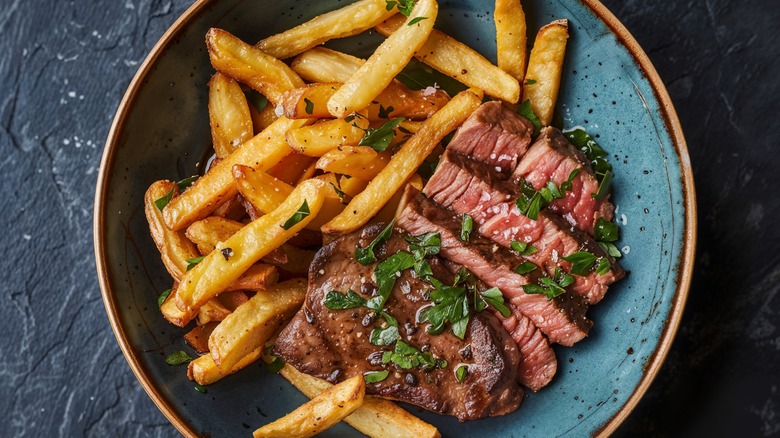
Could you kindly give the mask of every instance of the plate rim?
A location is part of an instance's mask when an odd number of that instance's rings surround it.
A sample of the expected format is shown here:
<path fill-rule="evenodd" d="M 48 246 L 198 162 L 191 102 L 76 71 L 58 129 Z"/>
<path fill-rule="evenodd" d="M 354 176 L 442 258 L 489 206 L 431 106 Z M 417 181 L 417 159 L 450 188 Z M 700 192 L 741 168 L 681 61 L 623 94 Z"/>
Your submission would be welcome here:
<path fill-rule="evenodd" d="M 595 432 L 595 436 L 608 436 L 618 428 L 633 410 L 656 377 L 670 350 L 681 321 L 692 279 L 697 237 L 697 217 L 696 198 L 692 167 L 681 124 L 666 88 L 648 56 L 625 26 L 598 0 L 578 0 L 592 11 L 612 32 L 631 55 L 647 79 L 659 103 L 660 113 L 679 158 L 685 215 L 682 246 L 676 289 L 657 347 L 645 363 L 641 378 L 632 393 L 616 413 L 602 424 Z M 109 177 L 108 167 L 114 160 L 116 145 L 121 131 L 142 84 L 155 62 L 172 43 L 189 21 L 217 0 L 197 0 L 170 26 L 153 47 L 133 77 L 117 109 L 108 134 L 100 164 L 95 192 L 93 220 L 93 240 L 99 287 L 109 321 L 119 346 L 133 373 L 148 395 L 163 414 L 180 433 L 187 437 L 198 437 L 191 424 L 178 414 L 173 406 L 151 382 L 143 365 L 133 350 L 124 327 L 120 325 L 118 306 L 113 294 L 108 274 L 104 235 L 106 214 L 105 210 Z"/>

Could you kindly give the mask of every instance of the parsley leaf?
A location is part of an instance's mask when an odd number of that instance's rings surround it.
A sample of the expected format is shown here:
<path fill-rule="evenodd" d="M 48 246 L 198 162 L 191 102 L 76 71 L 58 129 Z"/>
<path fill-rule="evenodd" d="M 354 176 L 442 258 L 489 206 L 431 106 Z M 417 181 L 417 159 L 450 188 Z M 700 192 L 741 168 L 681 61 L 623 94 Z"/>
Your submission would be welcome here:
<path fill-rule="evenodd" d="M 572 190 L 572 180 L 579 174 L 580 168 L 575 168 L 570 173 L 567 179 L 559 187 L 552 181 L 548 181 L 546 185 L 536 192 L 533 187 L 528 181 L 524 180 L 520 182 L 521 196 L 517 198 L 516 203 L 518 210 L 527 217 L 534 220 L 538 219 L 539 211 L 555 200 L 562 199 L 566 196 L 566 192 Z"/>
<path fill-rule="evenodd" d="M 358 262 L 363 265 L 367 265 L 373 263 L 377 260 L 374 251 L 375 247 L 387 241 L 391 237 L 395 221 L 394 218 L 371 243 L 365 248 L 356 247 L 355 257 Z"/>
<path fill-rule="evenodd" d="M 194 388 L 196 391 L 202 394 L 206 394 L 207 393 L 207 389 L 200 385 L 195 385 Z"/>
<path fill-rule="evenodd" d="M 533 124 L 534 128 L 534 136 L 538 135 L 542 127 L 541 122 L 531 108 L 530 104 L 530 100 L 527 99 L 520 105 L 516 108 L 516 113 L 526 118 Z"/>
<path fill-rule="evenodd" d="M 372 298 L 367 302 L 366 306 L 371 309 L 377 311 L 381 311 L 389 297 L 396 280 L 401 271 L 413 267 L 415 263 L 415 257 L 406 252 L 398 252 L 377 264 L 374 269 L 379 295 Z"/>
<path fill-rule="evenodd" d="M 360 140 L 359 145 L 364 146 L 369 146 L 378 152 L 382 152 L 386 150 L 394 138 L 395 134 L 394 128 L 404 121 L 405 117 L 398 117 L 385 122 L 380 128 L 370 128 L 366 131 L 366 135 Z"/>
<path fill-rule="evenodd" d="M 283 229 L 288 230 L 297 224 L 310 215 L 310 210 L 307 201 L 305 199 L 301 206 L 283 225 L 281 225 Z"/>
<path fill-rule="evenodd" d="M 339 198 L 339 199 L 343 201 L 346 195 L 342 190 L 333 183 L 332 182 L 330 183 L 336 193 L 336 194 Z"/>
<path fill-rule="evenodd" d="M 430 295 L 431 300 L 436 304 L 427 308 L 420 313 L 419 322 L 430 322 L 427 332 L 434 335 L 439 334 L 444 330 L 447 322 L 449 322 L 453 332 L 459 339 L 464 339 L 467 325 L 469 320 L 469 305 L 465 288 L 444 285 L 436 279 L 432 278 L 430 279 L 436 288 Z"/>
<path fill-rule="evenodd" d="M 275 374 L 280 372 L 283 367 L 284 367 L 285 363 L 286 362 L 282 359 L 274 356 L 273 360 L 271 362 L 267 363 L 267 370 L 270 372 Z"/>
<path fill-rule="evenodd" d="M 596 268 L 595 272 L 599 275 L 603 275 L 609 272 L 611 267 L 609 261 L 605 258 L 601 258 L 597 267 Z"/>
<path fill-rule="evenodd" d="M 162 211 L 167 204 L 169 203 L 173 196 L 174 192 L 174 188 L 171 188 L 171 190 L 163 196 L 155 200 L 154 202 L 158 210 Z"/>
<path fill-rule="evenodd" d="M 385 108 L 383 105 L 379 104 L 379 108 L 378 115 L 379 118 L 388 119 L 390 118 L 390 114 L 394 111 L 394 107 L 393 106 L 389 106 Z"/>
<path fill-rule="evenodd" d="M 366 305 L 367 301 L 350 288 L 346 295 L 334 290 L 327 293 L 324 304 L 329 310 L 341 310 L 364 306 Z"/>
<path fill-rule="evenodd" d="M 167 289 L 160 294 L 158 298 L 158 307 L 161 307 L 172 291 L 172 289 Z"/>
<path fill-rule="evenodd" d="M 618 258 L 622 257 L 622 254 L 618 248 L 613 243 L 609 242 L 597 242 L 600 247 L 611 256 L 617 258 Z"/>
<path fill-rule="evenodd" d="M 165 361 L 168 365 L 173 366 L 177 366 L 185 364 L 192 361 L 192 357 L 184 351 L 179 351 L 175 352 L 166 357 Z"/>
<path fill-rule="evenodd" d="M 469 214 L 464 214 L 462 221 L 461 236 L 461 240 L 468 242 L 473 228 L 473 219 Z"/>
<path fill-rule="evenodd" d="M 582 151 L 590 161 L 599 183 L 599 187 L 596 193 L 590 195 L 595 199 L 599 200 L 604 198 L 609 192 L 612 179 L 614 175 L 612 171 L 612 167 L 605 159 L 608 155 L 606 151 L 600 147 L 592 137 L 584 129 L 577 128 L 572 130 L 563 132 L 564 136 L 576 147 Z"/>
<path fill-rule="evenodd" d="M 560 268 L 556 268 L 554 278 L 544 277 L 539 279 L 539 284 L 531 284 L 523 285 L 524 291 L 529 294 L 543 294 L 550 300 L 567 292 L 564 288 L 574 283 L 574 279 L 572 276 L 561 271 Z"/>
<path fill-rule="evenodd" d="M 188 265 L 187 266 L 186 271 L 190 271 L 192 269 L 203 260 L 207 256 L 202 256 L 200 257 L 192 258 L 185 260 Z"/>
<path fill-rule="evenodd" d="M 420 16 L 422 17 L 416 17 L 408 22 L 407 26 L 411 26 L 418 23 L 419 22 L 428 19 L 428 17 L 424 17 Z"/>
<path fill-rule="evenodd" d="M 383 381 L 387 378 L 389 374 L 389 370 L 382 371 L 371 371 L 364 373 L 364 377 L 365 383 L 377 383 Z"/>
<path fill-rule="evenodd" d="M 525 81 L 523 85 L 533 85 L 537 83 L 537 81 L 533 79 L 529 79 Z"/>
<path fill-rule="evenodd" d="M 267 98 L 257 91 L 252 89 L 251 89 L 244 92 L 244 93 L 249 104 L 253 105 L 257 110 L 259 112 L 263 110 L 267 106 L 268 102 Z"/>
<path fill-rule="evenodd" d="M 572 263 L 571 273 L 582 276 L 588 275 L 589 271 L 592 269 L 596 262 L 597 258 L 594 254 L 584 251 L 579 251 L 562 258 L 566 261 Z"/>
<path fill-rule="evenodd" d="M 463 383 L 465 380 L 468 374 L 468 366 L 466 365 L 461 365 L 456 368 L 455 372 L 456 378 L 457 379 L 459 383 Z"/>
<path fill-rule="evenodd" d="M 370 344 L 377 346 L 389 346 L 396 342 L 400 337 L 399 331 L 397 326 L 389 325 L 389 327 L 383 328 L 378 327 L 373 329 L 370 335 Z"/>
<path fill-rule="evenodd" d="M 403 369 L 409 369 L 421 367 L 425 370 L 431 370 L 438 367 L 442 368 L 446 366 L 446 362 L 434 359 L 433 355 L 429 352 L 422 352 L 400 340 L 395 343 L 394 351 L 387 351 L 382 354 L 382 363 L 385 364 L 391 362 Z"/>
<path fill-rule="evenodd" d="M 538 250 L 537 248 L 524 242 L 512 241 L 510 244 L 510 248 L 515 251 L 516 251 L 521 255 L 530 255 L 535 254 Z"/>
<path fill-rule="evenodd" d="M 498 310 L 501 315 L 506 318 L 510 316 L 511 312 L 509 308 L 505 305 L 504 301 L 504 297 L 500 290 L 496 286 L 487 290 L 480 292 L 481 299 L 482 299 L 488 304 Z"/>
<path fill-rule="evenodd" d="M 399 12 L 408 17 L 411 13 L 413 8 L 415 5 L 415 0 L 399 0 L 395 1 L 387 0 L 386 3 L 386 10 L 390 11 L 394 7 L 397 5 Z"/>
<path fill-rule="evenodd" d="M 538 268 L 534 263 L 527 261 L 526 261 L 522 263 L 515 269 L 515 273 L 523 275 L 531 272 L 537 269 Z"/>
<path fill-rule="evenodd" d="M 307 98 L 304 98 L 305 108 L 305 112 L 310 115 L 312 114 L 314 109 L 314 105 L 312 101 Z"/>
<path fill-rule="evenodd" d="M 431 86 L 442 89 L 450 96 L 454 96 L 458 93 L 469 88 L 460 82 L 448 76 L 413 58 L 395 78 L 413 90 L 421 90 Z"/>
<path fill-rule="evenodd" d="M 409 244 L 409 248 L 414 258 L 414 271 L 417 278 L 424 278 L 432 275 L 430 266 L 425 258 L 439 253 L 441 248 L 441 240 L 440 235 L 437 231 L 436 233 L 428 233 L 416 236 L 409 236 L 405 238 Z"/>
<path fill-rule="evenodd" d="M 594 230 L 594 235 L 596 240 L 600 242 L 613 242 L 619 239 L 619 229 L 617 224 L 610 222 L 606 221 L 602 216 L 597 221 Z"/>

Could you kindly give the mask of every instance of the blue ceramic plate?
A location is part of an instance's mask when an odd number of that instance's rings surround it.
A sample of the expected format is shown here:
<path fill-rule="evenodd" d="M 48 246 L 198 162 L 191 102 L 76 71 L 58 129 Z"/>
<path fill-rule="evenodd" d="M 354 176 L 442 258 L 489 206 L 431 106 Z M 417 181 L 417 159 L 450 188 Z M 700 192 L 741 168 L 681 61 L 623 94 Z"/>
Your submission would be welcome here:
<path fill-rule="evenodd" d="M 524 0 L 531 38 L 542 24 L 561 18 L 570 19 L 570 37 L 558 109 L 566 127 L 584 126 L 610 154 L 615 173 L 614 196 L 622 237 L 618 245 L 625 254 L 621 263 L 631 274 L 610 290 L 605 300 L 589 312 L 596 324 L 589 337 L 572 348 L 556 348 L 560 368 L 554 381 L 542 391 L 527 396 L 518 412 L 502 417 L 464 423 L 411 407 L 411 411 L 439 427 L 444 436 L 578 436 L 609 433 L 619 425 L 646 390 L 668 352 L 682 312 L 690 280 L 695 239 L 695 203 L 690 164 L 680 126 L 665 89 L 643 51 L 622 26 L 599 2 L 571 0 Z M 255 365 L 209 387 L 207 395 L 196 392 L 183 367 L 170 367 L 163 362 L 166 355 L 182 348 L 181 331 L 162 320 L 155 299 L 171 282 L 150 239 L 142 208 L 144 190 L 157 179 L 176 179 L 193 174 L 210 145 L 206 85 L 212 72 L 203 40 L 209 27 L 222 27 L 251 43 L 339 6 L 342 1 L 196 1 L 162 38 L 135 76 L 118 111 L 105 150 L 96 194 L 95 243 L 99 275 L 107 311 L 117 338 L 136 376 L 162 411 L 184 435 L 248 436 L 253 429 L 294 409 L 307 399 L 284 380 Z M 491 1 L 442 1 L 437 27 L 496 61 Z M 367 35 L 334 42 L 333 47 L 366 56 L 380 38 Z M 327 437 L 357 435 L 354 430 L 342 424 L 326 432 Z"/>

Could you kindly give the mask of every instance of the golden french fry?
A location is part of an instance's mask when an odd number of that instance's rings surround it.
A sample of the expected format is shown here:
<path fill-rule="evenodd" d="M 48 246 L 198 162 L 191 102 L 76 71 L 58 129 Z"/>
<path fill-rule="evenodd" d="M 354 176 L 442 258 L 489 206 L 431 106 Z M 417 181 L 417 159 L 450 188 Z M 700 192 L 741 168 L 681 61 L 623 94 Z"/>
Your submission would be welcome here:
<path fill-rule="evenodd" d="M 403 202 L 406 186 L 410 185 L 421 191 L 423 186 L 422 179 L 419 175 L 415 173 L 411 177 L 408 182 L 397 191 L 392 196 L 380 211 L 375 215 L 374 220 L 378 222 L 388 223 L 394 219 L 401 210 L 400 206 Z"/>
<path fill-rule="evenodd" d="M 147 189 L 144 199 L 144 209 L 152 239 L 160 252 L 162 261 L 167 270 L 175 281 L 179 281 L 185 273 L 188 264 L 186 260 L 200 256 L 195 245 L 187 238 L 184 232 L 172 231 L 166 227 L 163 218 L 163 214 L 156 205 L 155 201 L 164 197 L 170 193 L 174 195 L 179 193 L 175 183 L 168 181 L 157 181 Z"/>
<path fill-rule="evenodd" d="M 251 266 L 264 256 L 280 246 L 292 237 L 314 218 L 319 212 L 325 197 L 325 183 L 313 179 L 302 182 L 278 208 L 250 223 L 224 242 L 222 246 L 208 255 L 182 278 L 176 298 L 176 305 L 185 312 L 198 307 L 224 290 L 244 273 Z M 223 257 L 221 249 L 230 249 L 229 257 Z M 303 208 L 307 207 L 309 214 L 302 214 Z"/>
<path fill-rule="evenodd" d="M 526 34 L 527 30 L 525 16 L 520 0 L 495 0 L 494 20 L 496 29 L 497 61 L 498 67 L 505 71 L 522 84 L 525 78 L 527 42 Z"/>
<path fill-rule="evenodd" d="M 316 161 L 312 161 L 309 165 L 303 172 L 296 182 L 295 185 L 297 185 L 306 180 L 312 178 L 314 174 L 317 170 L 316 165 Z"/>
<path fill-rule="evenodd" d="M 189 379 L 194 381 L 200 385 L 209 385 L 231 374 L 232 374 L 258 360 L 262 354 L 264 347 L 261 347 L 243 357 L 232 369 L 227 372 L 221 371 L 214 362 L 211 354 L 205 354 L 194 360 L 189 363 L 187 373 Z"/>
<path fill-rule="evenodd" d="M 217 72 L 209 82 L 209 100 L 208 104 L 213 146 L 217 157 L 224 158 L 234 151 L 238 146 L 253 137 L 253 125 L 251 115 L 246 98 L 237 81 L 221 73 Z"/>
<path fill-rule="evenodd" d="M 364 136 L 368 125 L 368 119 L 364 117 L 355 117 L 352 121 L 348 122 L 343 119 L 333 119 L 288 131 L 286 138 L 288 143 L 292 149 L 301 154 L 312 157 L 320 157 L 332 150 L 344 146 L 357 145 Z"/>
<path fill-rule="evenodd" d="M 250 111 L 252 119 L 254 131 L 255 134 L 259 133 L 279 118 L 275 113 L 275 107 L 269 103 L 261 110 L 257 110 L 254 106 L 250 105 Z"/>
<path fill-rule="evenodd" d="M 406 182 L 445 135 L 461 124 L 481 103 L 482 98 L 477 91 L 465 90 L 457 95 L 446 105 L 429 119 L 423 122 L 418 132 L 402 145 L 384 169 L 371 181 L 366 189 L 355 196 L 341 214 L 323 226 L 322 231 L 326 234 L 344 234 L 354 231 L 369 221 Z"/>
<path fill-rule="evenodd" d="M 361 0 L 336 10 L 320 15 L 309 21 L 279 34 L 274 35 L 259 42 L 256 47 L 279 59 L 284 59 L 298 54 L 332 39 L 357 35 L 383 21 L 397 12 L 395 8 L 387 9 L 387 2 L 383 0 Z"/>
<path fill-rule="evenodd" d="M 295 184 L 306 171 L 310 165 L 316 161 L 316 159 L 300 154 L 292 153 L 283 158 L 279 163 L 267 171 L 268 174 L 281 180 L 289 184 Z"/>
<path fill-rule="evenodd" d="M 396 75 L 404 68 L 416 51 L 422 47 L 432 30 L 438 11 L 438 3 L 434 0 L 419 0 L 404 25 L 385 40 L 358 71 L 347 80 L 344 84 L 331 98 L 328 103 L 328 111 L 336 117 L 341 118 L 367 107 L 391 82 Z"/>
<path fill-rule="evenodd" d="M 368 186 L 368 181 L 358 178 L 351 177 L 347 175 L 341 177 L 339 186 L 342 191 L 347 195 L 351 197 L 355 196 L 364 190 Z"/>
<path fill-rule="evenodd" d="M 433 88 L 415 91 L 410 89 L 396 80 L 392 80 L 387 86 L 368 106 L 368 118 L 373 121 L 398 117 L 405 117 L 411 119 L 424 119 L 429 117 L 444 105 L 449 100 L 449 96 L 444 91 Z M 346 82 L 355 74 L 366 61 L 346 54 L 321 47 L 317 47 L 302 54 L 294 60 L 291 67 L 306 80 L 331 84 Z M 319 98 L 329 97 L 336 92 L 327 87 Z M 311 99 L 316 109 L 320 104 Z"/>
<path fill-rule="evenodd" d="M 232 167 L 236 164 L 248 165 L 261 171 L 266 171 L 278 163 L 283 158 L 292 152 L 285 140 L 287 130 L 307 125 L 311 120 L 292 120 L 281 117 L 262 132 L 243 144 L 233 153 L 214 166 L 181 195 L 173 199 L 163 210 L 163 215 L 167 228 L 174 230 L 180 230 L 185 228 L 195 221 L 206 217 L 223 202 L 238 193 L 232 173 Z"/>
<path fill-rule="evenodd" d="M 317 162 L 317 168 L 324 170 L 322 171 L 347 175 L 365 180 L 369 180 L 373 178 L 388 164 L 391 156 L 389 152 L 377 152 L 369 146 L 345 146 L 340 148 L 331 150 L 323 155 Z"/>
<path fill-rule="evenodd" d="M 185 233 L 188 239 L 197 245 L 199 252 L 204 255 L 213 251 L 218 243 L 226 240 L 241 229 L 244 225 L 239 222 L 216 216 L 212 216 L 195 222 L 188 227 Z"/>
<path fill-rule="evenodd" d="M 239 291 L 254 291 L 265 290 L 274 285 L 278 278 L 278 272 L 275 266 L 262 263 L 253 265 L 237 279 L 226 288 L 224 292 Z"/>
<path fill-rule="evenodd" d="M 285 91 L 304 86 L 303 80 L 283 62 L 242 41 L 228 32 L 221 29 L 211 28 L 206 35 L 206 41 L 210 59 L 212 64 L 215 69 L 249 86 L 265 95 L 268 100 L 275 105 L 279 103 Z"/>
<path fill-rule="evenodd" d="M 320 83 L 310 84 L 304 87 L 295 89 L 285 92 L 279 105 L 284 116 L 292 119 L 305 118 L 328 118 L 332 117 L 327 109 L 327 103 L 330 98 L 341 85 L 341 83 L 335 82 L 329 83 Z"/>
<path fill-rule="evenodd" d="M 253 434 L 255 438 L 290 437 L 309 438 L 333 426 L 351 414 L 363 404 L 365 393 L 365 382 L 362 375 L 357 375 L 327 389 L 289 414 L 256 430 Z"/>
<path fill-rule="evenodd" d="M 419 419 L 390 401 L 374 397 L 368 396 L 364 398 L 363 405 L 343 420 L 362 433 L 373 438 L 439 438 L 440 434 L 435 427 Z M 326 381 L 300 372 L 286 363 L 279 373 L 305 395 L 311 399 L 334 385 Z"/>
<path fill-rule="evenodd" d="M 468 86 L 482 90 L 487 94 L 510 103 L 516 103 L 520 95 L 520 85 L 518 81 L 507 73 L 492 64 L 480 54 L 464 44 L 459 42 L 440 31 L 434 30 L 427 39 L 424 45 L 416 52 L 415 57 L 421 61 Z M 404 23 L 396 17 L 392 18 L 376 27 L 378 32 L 385 35 L 389 35 L 402 28 Z"/>
<path fill-rule="evenodd" d="M 214 321 L 222 321 L 233 312 L 216 299 L 212 299 L 199 308 L 197 314 L 197 321 L 199 325 L 205 324 Z M 174 301 L 173 306 L 178 310 Z"/>
<path fill-rule="evenodd" d="M 256 294 L 245 303 L 239 306 L 216 327 L 209 338 L 208 346 L 215 363 L 223 371 L 233 369 L 242 358 L 264 345 L 278 329 L 288 321 L 302 305 L 306 293 L 307 283 L 305 279 L 292 279 L 275 285 Z"/>
<path fill-rule="evenodd" d="M 523 91 L 524 99 L 529 99 L 531 108 L 539 119 L 543 126 L 549 125 L 552 120 L 553 113 L 559 90 L 568 36 L 568 21 L 564 19 L 555 21 L 542 27 L 537 34 L 531 53 L 526 74 L 526 84 Z"/>

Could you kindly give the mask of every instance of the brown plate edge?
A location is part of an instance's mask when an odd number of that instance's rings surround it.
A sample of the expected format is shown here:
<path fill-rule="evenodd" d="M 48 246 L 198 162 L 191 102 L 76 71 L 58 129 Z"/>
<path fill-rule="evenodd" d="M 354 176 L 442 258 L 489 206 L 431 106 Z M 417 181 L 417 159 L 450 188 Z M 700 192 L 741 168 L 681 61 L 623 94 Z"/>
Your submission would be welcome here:
<path fill-rule="evenodd" d="M 657 348 L 644 364 L 644 374 L 639 383 L 621 408 L 595 432 L 593 436 L 606 437 L 613 433 L 625 420 L 634 409 L 657 375 L 670 350 L 680 324 L 692 280 L 697 236 L 697 221 L 696 198 L 692 167 L 681 124 L 667 90 L 657 71 L 647 55 L 624 25 L 599 0 L 580 0 L 587 6 L 609 27 L 634 58 L 649 82 L 660 105 L 660 110 L 667 129 L 670 134 L 680 161 L 685 214 L 683 237 L 683 248 L 678 267 L 677 286 L 670 311 L 666 318 L 665 326 Z"/>
<path fill-rule="evenodd" d="M 633 56 L 646 76 L 658 99 L 667 129 L 670 133 L 680 160 L 683 180 L 685 211 L 685 225 L 682 257 L 675 295 L 658 348 L 646 363 L 645 372 L 637 387 L 619 411 L 603 425 L 594 435 L 608 436 L 618 428 L 638 403 L 658 373 L 670 349 L 680 323 L 692 278 L 697 232 L 697 213 L 693 174 L 687 147 L 681 125 L 667 90 L 651 61 L 636 40 L 619 20 L 598 0 L 580 0 L 586 5 L 611 29 Z M 176 414 L 174 409 L 148 379 L 139 360 L 130 346 L 123 328 L 119 324 L 116 302 L 110 294 L 106 261 L 103 255 L 105 214 L 104 208 L 108 179 L 107 164 L 112 161 L 114 153 L 113 145 L 126 117 L 126 113 L 138 90 L 139 85 L 163 50 L 168 46 L 184 24 L 205 7 L 209 0 L 198 0 L 169 28 L 153 48 L 128 86 L 128 90 L 119 105 L 107 139 L 106 146 L 100 165 L 95 195 L 93 232 L 94 236 L 94 247 L 99 285 L 110 324 L 123 353 L 137 379 L 154 403 L 179 432 L 188 437 L 198 436 L 191 426 Z"/>
<path fill-rule="evenodd" d="M 114 145 L 117 140 L 118 134 L 126 119 L 128 110 L 136 98 L 140 84 L 148 74 L 153 64 L 186 24 L 208 4 L 211 0 L 197 0 L 173 23 L 154 46 L 132 79 L 123 98 L 120 103 L 108 135 L 99 170 L 95 194 L 93 225 L 94 247 L 99 286 L 108 318 L 121 350 L 132 371 L 148 395 L 163 414 L 184 437 L 196 438 L 198 434 L 191 425 L 178 415 L 174 408 L 148 378 L 143 366 L 130 345 L 124 329 L 119 323 L 118 306 L 112 294 L 108 276 L 107 264 L 104 255 L 105 206 L 109 176 L 107 169 L 114 156 Z"/>

